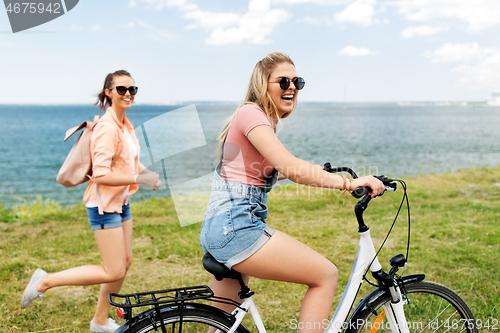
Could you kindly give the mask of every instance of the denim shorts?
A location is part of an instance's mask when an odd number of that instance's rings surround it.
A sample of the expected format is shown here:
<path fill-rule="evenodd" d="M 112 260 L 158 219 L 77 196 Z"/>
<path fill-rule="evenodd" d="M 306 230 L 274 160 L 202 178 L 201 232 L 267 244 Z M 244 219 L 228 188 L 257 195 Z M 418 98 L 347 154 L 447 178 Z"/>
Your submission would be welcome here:
<path fill-rule="evenodd" d="M 86 209 L 89 222 L 92 230 L 107 229 L 117 228 L 122 226 L 122 222 L 129 220 L 133 217 L 132 216 L 129 204 L 122 206 L 122 213 L 116 213 L 118 212 L 110 213 L 104 212 L 104 214 L 100 215 L 97 207 L 87 207 Z"/>
<path fill-rule="evenodd" d="M 200 232 L 200 244 L 205 253 L 209 252 L 216 260 L 229 268 L 245 260 L 255 253 L 267 242 L 274 232 L 272 228 L 268 227 L 265 220 L 269 216 L 266 204 L 267 198 L 267 192 L 261 187 L 251 186 L 222 180 L 218 173 L 214 171 L 214 177 L 210 199 Z"/>

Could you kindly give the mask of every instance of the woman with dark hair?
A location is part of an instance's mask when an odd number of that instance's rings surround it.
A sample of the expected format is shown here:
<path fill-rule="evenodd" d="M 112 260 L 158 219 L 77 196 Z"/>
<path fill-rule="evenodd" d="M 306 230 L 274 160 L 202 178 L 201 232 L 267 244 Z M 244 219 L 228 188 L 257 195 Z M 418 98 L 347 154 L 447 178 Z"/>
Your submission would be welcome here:
<path fill-rule="evenodd" d="M 22 296 L 21 308 L 27 308 L 37 297 L 42 297 L 44 292 L 54 287 L 61 286 L 88 285 L 101 284 L 96 310 L 90 325 L 91 332 L 114 332 L 119 326 L 108 315 L 110 308 L 107 294 L 119 292 L 132 261 L 132 217 L 128 201 L 130 195 L 136 192 L 140 184 L 148 185 L 155 191 L 161 184 L 158 174 L 147 170 L 138 160 L 140 154 L 138 140 L 134 132 L 134 126 L 125 115 L 125 111 L 130 108 L 138 91 L 133 79 L 128 72 L 121 70 L 107 75 L 104 85 L 96 103 L 102 109 L 106 111 L 94 128 L 91 141 L 91 148 L 93 167 L 92 178 L 89 182 L 83 198 L 90 226 L 94 233 L 102 259 L 103 266 L 93 265 L 82 266 L 55 273 L 47 273 L 39 268 L 34 273 Z"/>
<path fill-rule="evenodd" d="M 244 103 L 227 122 L 219 138 L 219 149 L 220 161 L 215 172 L 210 199 L 200 233 L 200 241 L 203 251 L 210 254 L 220 263 L 243 274 L 243 278 L 248 282 L 250 276 L 259 278 L 303 284 L 309 286 L 302 303 L 299 320 L 299 332 L 323 332 L 322 324 L 328 317 L 332 304 L 338 276 L 336 267 L 327 259 L 309 247 L 284 233 L 269 227 L 265 220 L 268 214 L 266 203 L 267 195 L 278 175 L 300 184 L 349 191 L 361 186 L 371 187 L 373 196 L 380 194 L 384 189 L 382 182 L 372 176 L 362 177 L 355 180 L 325 172 L 321 167 L 296 158 L 282 145 L 276 135 L 276 124 L 293 112 L 296 106 L 298 93 L 305 85 L 305 81 L 297 75 L 294 63 L 286 54 L 276 52 L 270 54 L 257 63 L 252 74 Z M 241 287 L 236 280 L 226 279 L 218 282 L 212 275 L 212 285 L 215 295 L 232 299 L 237 302 L 241 302 L 237 294 Z M 235 307 L 227 304 L 215 303 L 213 304 L 230 313 Z"/>

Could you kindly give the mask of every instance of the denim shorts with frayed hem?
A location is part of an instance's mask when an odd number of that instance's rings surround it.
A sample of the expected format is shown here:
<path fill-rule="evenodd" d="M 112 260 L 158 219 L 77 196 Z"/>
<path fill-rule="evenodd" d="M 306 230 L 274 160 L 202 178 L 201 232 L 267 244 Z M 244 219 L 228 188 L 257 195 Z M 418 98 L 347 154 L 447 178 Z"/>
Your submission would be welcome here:
<path fill-rule="evenodd" d="M 122 226 L 122 222 L 129 220 L 133 217 L 132 216 L 129 204 L 122 206 L 122 213 L 116 213 L 118 212 L 110 213 L 104 212 L 104 214 L 100 215 L 97 207 L 86 208 L 88 219 L 92 230 L 107 229 L 117 228 Z"/>
<path fill-rule="evenodd" d="M 267 203 L 267 193 L 262 187 L 252 186 L 233 182 L 225 181 L 215 171 L 210 199 L 200 233 L 200 243 L 204 252 L 209 253 L 219 262 L 230 268 L 250 257 L 262 247 L 274 233 L 274 229 L 268 227 L 265 220 L 268 216 Z"/>

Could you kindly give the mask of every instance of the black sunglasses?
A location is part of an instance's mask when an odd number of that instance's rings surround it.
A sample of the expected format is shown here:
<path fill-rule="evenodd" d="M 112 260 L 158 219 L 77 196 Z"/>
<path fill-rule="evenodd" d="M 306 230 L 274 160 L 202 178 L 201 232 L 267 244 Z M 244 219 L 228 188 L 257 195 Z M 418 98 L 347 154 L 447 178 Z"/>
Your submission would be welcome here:
<path fill-rule="evenodd" d="M 291 80 L 287 77 L 282 77 L 280 81 L 278 82 L 268 82 L 271 83 L 279 83 L 282 90 L 286 90 L 289 88 L 290 84 L 290 82 L 293 82 L 294 85 L 297 90 L 300 90 L 304 88 L 305 84 L 305 80 L 301 77 L 297 77 L 290 81 Z"/>
<path fill-rule="evenodd" d="M 109 88 L 109 90 L 116 88 L 117 93 L 120 95 L 125 95 L 126 92 L 129 91 L 131 95 L 136 95 L 138 91 L 138 87 L 136 86 L 127 87 L 123 86 L 117 86 Z"/>

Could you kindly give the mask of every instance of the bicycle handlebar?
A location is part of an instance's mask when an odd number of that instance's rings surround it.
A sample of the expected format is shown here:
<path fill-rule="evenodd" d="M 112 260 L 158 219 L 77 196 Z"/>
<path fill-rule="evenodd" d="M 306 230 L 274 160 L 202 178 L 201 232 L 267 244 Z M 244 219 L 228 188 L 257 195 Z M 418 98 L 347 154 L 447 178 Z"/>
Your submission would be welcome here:
<path fill-rule="evenodd" d="M 347 172 L 348 173 L 354 178 L 352 179 L 357 179 L 358 177 L 357 175 L 351 168 L 347 167 L 338 167 L 332 168 L 330 163 L 328 161 L 326 164 L 325 162 L 323 169 L 328 172 L 331 173 Z"/>
<path fill-rule="evenodd" d="M 397 190 L 397 182 L 396 182 L 392 179 L 387 178 L 387 176 L 383 175 L 379 176 L 373 176 L 378 179 L 383 183 L 385 187 L 385 191 L 380 194 L 381 195 L 387 191 L 388 191 L 392 192 Z M 359 187 L 350 194 L 357 199 L 358 199 L 371 192 L 371 189 L 368 187 Z"/>
<path fill-rule="evenodd" d="M 354 179 L 358 178 L 357 174 L 349 167 L 331 167 L 331 164 L 328 162 L 324 164 L 324 170 L 330 173 L 334 173 L 345 172 L 349 173 Z M 391 179 L 384 175 L 379 176 L 373 176 L 383 182 L 385 186 L 386 191 L 396 191 L 397 187 L 397 182 Z M 361 198 L 365 195 L 370 194 L 371 190 L 369 187 L 360 187 L 352 191 L 351 195 L 357 199 Z M 381 196 L 385 191 L 380 194 Z"/>

